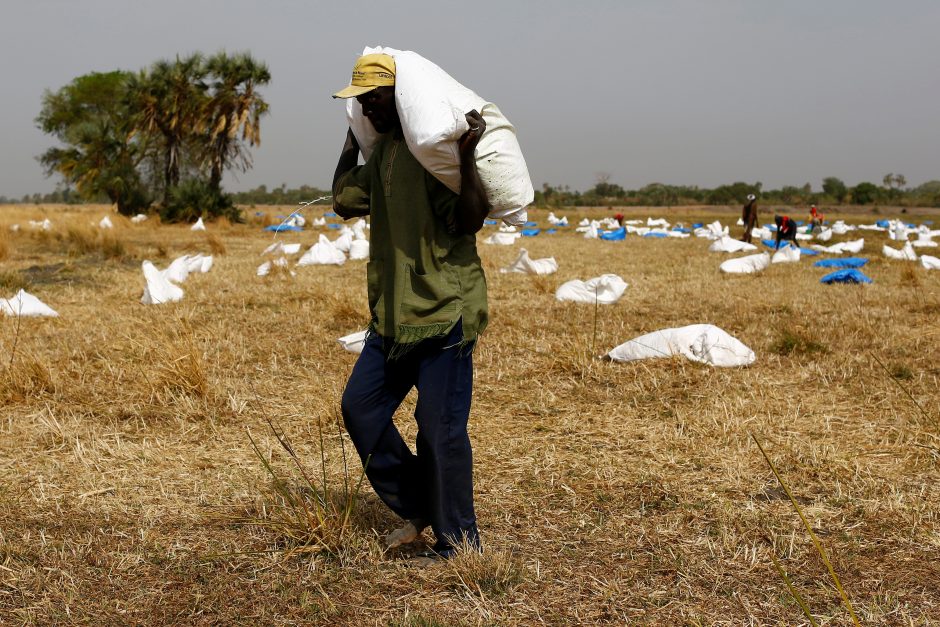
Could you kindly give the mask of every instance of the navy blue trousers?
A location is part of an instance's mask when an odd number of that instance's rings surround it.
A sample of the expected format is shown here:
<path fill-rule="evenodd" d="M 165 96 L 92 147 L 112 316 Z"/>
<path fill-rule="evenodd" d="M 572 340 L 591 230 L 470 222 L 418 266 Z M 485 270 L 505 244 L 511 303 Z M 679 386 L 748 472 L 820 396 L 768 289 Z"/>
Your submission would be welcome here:
<path fill-rule="evenodd" d="M 343 394 L 341 408 L 346 428 L 366 469 L 366 474 L 377 495 L 397 514 L 405 519 L 420 518 L 430 523 L 437 539 L 434 551 L 447 554 L 453 550 L 453 542 L 465 537 L 476 546 L 480 544 L 473 504 L 472 455 L 467 426 L 471 404 L 473 371 L 471 346 L 460 346 L 462 330 L 459 322 L 446 337 L 426 339 L 395 360 L 387 360 L 383 337 L 373 334 L 367 339 Z M 417 423 L 416 454 L 411 451 L 393 422 L 393 415 L 413 386 L 419 391 L 414 417 Z"/>

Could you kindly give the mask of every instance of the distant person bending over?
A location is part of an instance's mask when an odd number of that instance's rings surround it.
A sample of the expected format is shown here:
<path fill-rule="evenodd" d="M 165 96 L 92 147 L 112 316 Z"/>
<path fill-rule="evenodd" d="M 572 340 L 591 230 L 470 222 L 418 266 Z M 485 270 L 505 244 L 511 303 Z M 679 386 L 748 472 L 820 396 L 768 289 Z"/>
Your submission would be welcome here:
<path fill-rule="evenodd" d="M 790 240 L 796 247 L 797 224 L 787 216 L 783 216 L 775 215 L 774 219 L 777 228 L 776 233 L 775 250 L 779 250 L 782 241 Z"/>
<path fill-rule="evenodd" d="M 744 231 L 741 242 L 751 243 L 752 237 L 752 232 L 757 223 L 757 200 L 754 194 L 747 195 L 747 201 L 742 210 L 742 221 L 744 225 Z"/>
<path fill-rule="evenodd" d="M 811 207 L 809 219 L 809 233 L 813 233 L 816 227 L 821 227 L 824 220 L 824 216 L 818 212 L 816 205 L 812 205 Z"/>
<path fill-rule="evenodd" d="M 467 430 L 473 383 L 472 348 L 488 321 L 486 284 L 475 238 L 491 208 L 476 167 L 475 150 L 486 126 L 477 110 L 465 113 L 469 129 L 455 144 L 460 158 L 461 188 L 459 195 L 446 188 L 418 162 L 406 144 L 395 100 L 395 59 L 382 53 L 360 57 L 353 70 L 351 84 L 333 97 L 357 99 L 365 116 L 381 136 L 365 164 L 358 167 L 359 144 L 350 129 L 335 172 L 333 187 L 335 212 L 345 218 L 371 216 L 371 250 L 366 274 L 371 321 L 366 341 L 347 383 L 340 405 L 344 422 L 376 494 L 406 523 L 386 538 L 389 547 L 413 542 L 429 524 L 438 540 L 426 558 L 453 557 L 460 542 L 481 548 L 473 501 L 471 442 Z M 414 417 L 417 423 L 416 453 L 412 453 L 393 422 L 393 415 L 413 387 L 418 393 Z"/>

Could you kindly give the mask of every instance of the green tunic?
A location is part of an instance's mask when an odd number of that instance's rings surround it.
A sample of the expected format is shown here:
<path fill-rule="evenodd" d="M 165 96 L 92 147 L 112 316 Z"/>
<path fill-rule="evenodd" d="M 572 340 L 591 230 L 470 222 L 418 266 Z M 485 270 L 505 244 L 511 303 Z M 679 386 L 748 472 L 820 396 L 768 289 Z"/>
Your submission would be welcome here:
<path fill-rule="evenodd" d="M 372 318 L 370 329 L 393 342 L 390 358 L 403 353 L 420 340 L 447 335 L 458 321 L 462 321 L 463 343 L 472 342 L 484 329 L 488 321 L 486 285 L 475 236 L 456 233 L 456 209 L 458 196 L 437 180 L 414 158 L 400 133 L 382 137 L 366 164 L 353 168 L 338 180 L 336 203 L 342 207 L 370 211 L 370 260 L 367 266 L 368 297 Z"/>

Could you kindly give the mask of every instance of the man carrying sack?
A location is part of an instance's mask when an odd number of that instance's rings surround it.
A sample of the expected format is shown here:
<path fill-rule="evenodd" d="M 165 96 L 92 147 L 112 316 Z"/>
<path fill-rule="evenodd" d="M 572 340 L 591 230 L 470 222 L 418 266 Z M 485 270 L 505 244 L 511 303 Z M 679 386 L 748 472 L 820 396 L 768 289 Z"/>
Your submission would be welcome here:
<path fill-rule="evenodd" d="M 461 186 L 459 195 L 449 190 L 420 165 L 407 146 L 396 106 L 394 58 L 383 53 L 361 56 L 353 68 L 351 84 L 333 98 L 357 98 L 364 116 L 382 136 L 366 163 L 358 167 L 359 143 L 350 128 L 333 180 L 334 211 L 344 218 L 370 215 L 371 237 L 367 279 L 371 320 L 368 337 L 343 394 L 341 408 L 346 427 L 377 495 L 407 523 L 387 537 L 389 548 L 414 541 L 429 524 L 437 540 L 429 557 L 449 559 L 462 541 L 480 550 L 481 546 L 473 505 L 472 454 L 467 428 L 472 396 L 472 348 L 487 323 L 487 290 L 475 238 L 491 208 L 478 173 L 473 153 L 486 127 L 483 119 L 475 109 L 465 115 L 471 129 L 459 139 Z M 419 391 L 414 417 L 419 427 L 414 455 L 393 423 L 393 415 L 413 386 Z"/>

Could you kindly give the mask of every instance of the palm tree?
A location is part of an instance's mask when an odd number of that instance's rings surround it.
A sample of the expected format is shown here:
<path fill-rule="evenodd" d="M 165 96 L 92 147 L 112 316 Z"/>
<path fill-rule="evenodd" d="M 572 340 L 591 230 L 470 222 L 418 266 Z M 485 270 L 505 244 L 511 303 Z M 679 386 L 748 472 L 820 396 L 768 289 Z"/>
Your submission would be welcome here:
<path fill-rule="evenodd" d="M 131 109 L 137 112 L 133 123 L 134 131 L 163 137 L 164 205 L 168 204 L 171 190 L 180 183 L 181 151 L 188 138 L 200 132 L 201 114 L 205 106 L 207 88 L 205 81 L 207 70 L 204 58 L 198 52 L 182 59 L 177 57 L 174 63 L 163 59 L 152 66 L 149 72 L 143 71 L 132 79 L 130 87 L 132 102 Z"/>
<path fill-rule="evenodd" d="M 272 78 L 266 64 L 254 60 L 248 52 L 229 56 L 222 51 L 208 59 L 206 66 L 210 78 L 209 96 L 203 107 L 201 119 L 206 135 L 203 158 L 210 168 L 209 187 L 219 193 L 223 171 L 235 164 L 244 171 L 250 164 L 250 157 L 244 145 L 260 146 L 260 118 L 269 111 L 269 106 L 255 88 L 268 84 Z"/>

